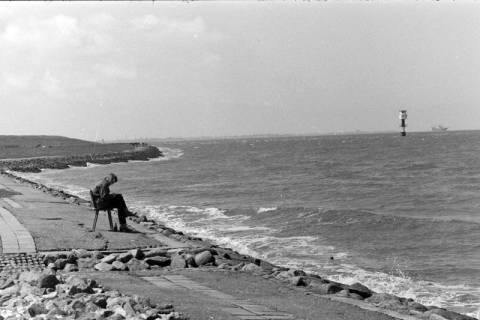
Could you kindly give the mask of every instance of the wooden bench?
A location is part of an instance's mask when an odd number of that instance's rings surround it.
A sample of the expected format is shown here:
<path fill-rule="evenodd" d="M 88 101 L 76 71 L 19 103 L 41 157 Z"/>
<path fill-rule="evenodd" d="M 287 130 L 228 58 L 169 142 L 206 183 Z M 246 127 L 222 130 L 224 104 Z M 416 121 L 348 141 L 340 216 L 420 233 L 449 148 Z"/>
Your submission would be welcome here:
<path fill-rule="evenodd" d="M 106 211 L 108 216 L 110 228 L 110 232 L 114 230 L 113 225 L 111 214 L 111 209 L 107 208 L 99 208 L 97 205 L 96 201 L 97 197 L 95 196 L 91 190 L 90 189 L 90 194 L 93 208 L 95 209 L 95 215 L 93 223 L 92 231 L 95 231 L 97 221 L 99 212 L 102 211 Z"/>

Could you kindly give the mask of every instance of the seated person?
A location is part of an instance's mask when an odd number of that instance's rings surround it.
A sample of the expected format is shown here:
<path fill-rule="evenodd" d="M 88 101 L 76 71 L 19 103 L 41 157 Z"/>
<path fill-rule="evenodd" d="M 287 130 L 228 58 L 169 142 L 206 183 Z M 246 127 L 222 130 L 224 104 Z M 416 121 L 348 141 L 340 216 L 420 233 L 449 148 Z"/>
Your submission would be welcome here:
<path fill-rule="evenodd" d="M 120 194 L 110 193 L 109 187 L 113 184 L 119 180 L 116 175 L 112 173 L 110 174 L 97 183 L 92 191 L 95 198 L 96 204 L 98 208 L 103 209 L 118 209 L 118 217 L 120 225 L 120 231 L 128 232 L 131 231 L 127 226 L 126 221 L 126 217 L 132 214 L 128 209 L 124 200 L 123 196 Z"/>

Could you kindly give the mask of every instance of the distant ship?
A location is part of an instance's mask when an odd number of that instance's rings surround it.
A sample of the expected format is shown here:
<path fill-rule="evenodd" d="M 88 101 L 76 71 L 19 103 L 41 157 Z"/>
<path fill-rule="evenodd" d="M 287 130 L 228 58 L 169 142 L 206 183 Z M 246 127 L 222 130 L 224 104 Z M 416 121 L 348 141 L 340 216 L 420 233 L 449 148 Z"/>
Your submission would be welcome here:
<path fill-rule="evenodd" d="M 441 125 L 437 125 L 439 126 L 435 126 L 431 128 L 433 130 L 431 131 L 438 132 L 444 132 L 448 130 L 448 127 L 445 127 Z"/>

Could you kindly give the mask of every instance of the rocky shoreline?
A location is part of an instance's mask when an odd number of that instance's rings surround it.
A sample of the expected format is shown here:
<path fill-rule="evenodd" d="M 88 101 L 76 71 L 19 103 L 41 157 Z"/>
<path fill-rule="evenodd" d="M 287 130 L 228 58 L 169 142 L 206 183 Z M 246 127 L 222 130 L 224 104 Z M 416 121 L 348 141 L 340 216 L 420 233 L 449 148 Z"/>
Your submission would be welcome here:
<path fill-rule="evenodd" d="M 288 285 L 303 289 L 307 295 L 311 294 L 359 300 L 382 309 L 393 311 L 420 319 L 441 320 L 470 320 L 474 318 L 434 306 L 426 306 L 412 300 L 388 294 L 374 292 L 365 286 L 359 283 L 348 285 L 329 280 L 318 275 L 305 273 L 304 271 L 277 266 L 261 259 L 242 254 L 229 248 L 225 248 L 214 245 L 200 238 L 191 236 L 175 230 L 159 223 L 142 214 L 138 214 L 128 218 L 148 229 L 167 237 L 191 245 L 196 249 L 179 249 L 151 248 L 145 251 L 139 248 L 123 252 L 114 253 L 82 250 L 75 250 L 68 252 L 46 253 L 42 257 L 46 269 L 35 277 L 59 273 L 83 271 L 117 272 L 138 271 L 167 268 L 173 269 L 184 268 L 209 268 L 226 272 L 247 272 L 268 279 L 273 279 L 281 281 Z M 9 177 L 77 205 L 91 206 L 88 201 L 60 190 L 53 189 L 6 172 L 1 173 Z M 186 319 L 182 315 L 174 313 L 173 308 L 169 316 L 159 313 L 145 317 L 145 312 L 128 315 L 135 319 Z M 101 310 L 95 309 L 97 318 L 124 319 L 127 311 Z M 86 306 L 80 310 L 66 308 L 71 312 L 75 311 L 79 315 L 92 315 L 92 306 L 88 302 L 90 298 L 84 298 L 75 305 Z M 20 274 L 14 275 L 9 283 L 19 292 L 24 283 L 20 280 L 25 276 Z M 48 301 L 38 296 L 32 300 L 41 305 L 38 309 L 49 313 L 47 306 Z M 65 291 L 61 288 L 55 291 L 59 299 L 65 296 Z M 0 304 L 0 311 L 9 306 L 9 298 Z M 59 283 L 69 283 L 66 279 L 56 276 Z M 55 295 L 53 288 L 48 292 L 44 291 L 41 296 L 48 294 Z M 74 300 L 70 299 L 67 305 L 71 305 Z M 121 308 L 126 304 L 121 302 Z M 99 313 L 103 312 L 101 317 Z"/>
<path fill-rule="evenodd" d="M 120 152 L 116 152 L 97 154 L 90 154 L 71 156 L 60 156 L 38 157 L 16 159 L 0 160 L 0 167 L 4 170 L 9 170 L 21 172 L 39 172 L 43 169 L 65 169 L 70 167 L 68 166 L 79 166 L 86 167 L 87 163 L 102 164 L 106 164 L 118 162 L 125 162 L 133 160 L 146 161 L 153 158 L 157 158 L 163 156 L 163 153 L 157 148 L 153 146 L 141 144 L 132 144 L 132 149 Z"/>

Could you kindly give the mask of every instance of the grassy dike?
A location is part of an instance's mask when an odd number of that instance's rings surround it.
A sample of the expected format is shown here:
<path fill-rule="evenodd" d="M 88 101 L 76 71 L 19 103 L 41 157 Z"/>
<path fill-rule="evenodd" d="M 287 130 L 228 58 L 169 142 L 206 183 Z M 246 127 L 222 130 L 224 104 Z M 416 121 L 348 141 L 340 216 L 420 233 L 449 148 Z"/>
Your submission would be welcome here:
<path fill-rule="evenodd" d="M 279 306 L 297 319 L 370 319 L 375 320 L 394 319 L 465 320 L 475 319 L 439 307 L 422 305 L 412 300 L 386 294 L 376 293 L 359 283 L 348 285 L 332 281 L 315 274 L 308 274 L 301 270 L 284 268 L 230 249 L 217 246 L 203 240 L 169 228 L 141 214 L 129 218 L 131 222 L 139 232 L 158 235 L 163 243 L 173 243 L 178 249 L 165 249 L 161 248 L 144 250 L 137 248 L 122 252 L 103 252 L 79 248 L 67 252 L 45 253 L 42 258 L 46 268 L 42 273 L 28 272 L 14 274 L 0 282 L 0 309 L 6 309 L 3 319 L 22 319 L 14 316 L 19 312 L 26 318 L 56 319 L 60 318 L 89 319 L 238 319 L 230 314 L 223 313 L 215 300 L 208 301 L 194 292 L 161 291 L 158 287 L 149 286 L 137 279 L 141 276 L 185 275 L 212 288 L 239 298 L 275 308 Z M 146 160 L 155 154 L 153 147 L 137 144 L 94 144 L 98 152 L 86 154 L 92 143 L 58 137 L 44 137 L 41 143 L 52 143 L 50 147 L 33 143 L 24 144 L 14 148 L 21 159 L 0 160 L 4 167 L 14 171 L 34 171 L 46 168 L 65 168 L 69 165 L 86 162 L 89 156 L 99 163 L 106 163 L 129 160 L 133 156 L 137 160 Z M 16 176 L 11 173 L 3 173 L 8 177 L 65 200 L 73 205 L 89 205 L 82 200 L 63 191 L 49 188 Z M 160 304 L 147 301 L 147 297 L 157 301 L 169 300 Z M 191 317 L 175 312 L 179 310 L 186 313 Z M 68 153 L 75 149 L 79 153 Z M 44 151 L 44 155 L 33 154 Z"/>
<path fill-rule="evenodd" d="M 162 152 L 155 147 L 141 143 L 98 143 L 63 137 L 53 136 L 0 136 L 0 169 L 24 172 L 40 172 L 41 169 L 64 169 L 70 166 L 85 166 L 89 163 L 104 164 L 119 162 L 125 162 L 131 160 L 147 160 L 162 156 Z"/>

